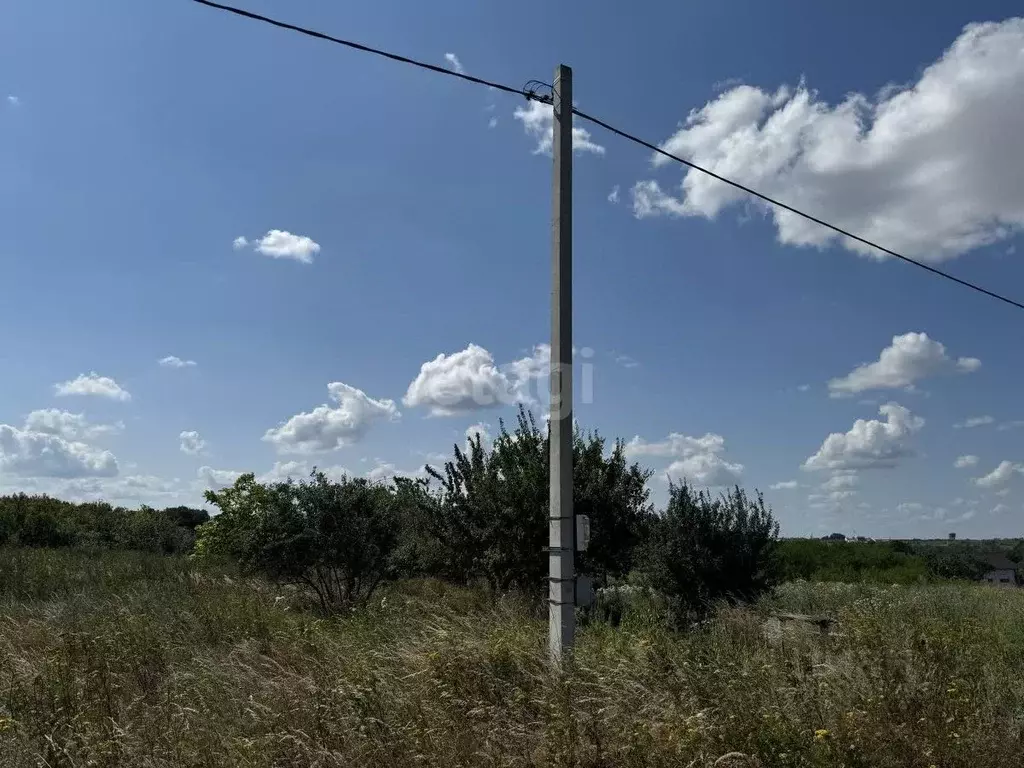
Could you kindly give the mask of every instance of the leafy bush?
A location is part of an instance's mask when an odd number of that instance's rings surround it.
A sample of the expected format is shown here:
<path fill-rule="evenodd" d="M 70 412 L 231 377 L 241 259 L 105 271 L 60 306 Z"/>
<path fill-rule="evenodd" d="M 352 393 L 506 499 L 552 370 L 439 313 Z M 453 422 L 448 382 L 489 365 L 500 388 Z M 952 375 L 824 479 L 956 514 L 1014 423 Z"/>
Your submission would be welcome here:
<path fill-rule="evenodd" d="M 240 477 L 234 486 L 219 492 L 207 491 L 207 500 L 222 510 L 220 515 L 200 527 L 196 553 L 200 558 L 230 555 L 249 571 L 263 574 L 279 582 L 294 584 L 313 594 L 323 612 L 333 612 L 364 603 L 381 583 L 394 578 L 400 573 L 398 506 L 401 498 L 394 488 L 362 479 L 343 478 L 340 482 L 329 482 L 323 473 L 314 471 L 307 481 L 262 485 L 250 474 Z"/>
<path fill-rule="evenodd" d="M 772 588 L 778 581 L 777 552 L 778 524 L 760 494 L 751 500 L 739 486 L 715 499 L 706 491 L 696 491 L 685 483 L 671 486 L 669 501 L 664 514 L 654 520 L 645 558 L 645 570 L 653 588 L 667 597 L 672 608 L 675 622 L 680 623 L 691 617 L 706 615 L 716 601 L 750 601 Z"/>

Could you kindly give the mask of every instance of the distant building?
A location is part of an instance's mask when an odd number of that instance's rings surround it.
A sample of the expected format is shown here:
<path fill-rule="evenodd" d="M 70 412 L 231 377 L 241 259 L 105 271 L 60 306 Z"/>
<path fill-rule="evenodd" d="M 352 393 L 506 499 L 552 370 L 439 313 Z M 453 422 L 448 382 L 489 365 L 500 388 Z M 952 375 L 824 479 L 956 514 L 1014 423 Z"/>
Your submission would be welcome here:
<path fill-rule="evenodd" d="M 989 569 L 982 577 L 981 581 L 998 586 L 1016 586 L 1016 582 L 1017 565 L 1002 554 L 993 554 L 983 559 L 988 565 Z"/>
<path fill-rule="evenodd" d="M 952 541 L 956 539 L 956 533 L 951 531 L 948 535 L 948 539 Z"/>

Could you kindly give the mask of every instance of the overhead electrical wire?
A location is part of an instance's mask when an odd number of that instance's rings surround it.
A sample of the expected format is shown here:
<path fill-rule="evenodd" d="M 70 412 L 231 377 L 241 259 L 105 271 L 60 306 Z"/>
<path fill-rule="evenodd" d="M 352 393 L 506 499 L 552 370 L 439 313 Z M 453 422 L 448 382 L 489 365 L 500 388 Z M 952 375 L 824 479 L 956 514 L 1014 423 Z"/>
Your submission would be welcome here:
<path fill-rule="evenodd" d="M 1023 303 L 888 248 L 772 197 L 674 154 L 653 143 L 640 138 L 578 109 L 573 108 L 574 115 L 638 145 L 751 195 L 769 204 L 799 216 L 855 241 L 962 286 L 1019 309 L 1024 309 Z M 539 93 L 536 86 L 551 87 L 541 81 L 531 80 L 524 88 L 517 88 L 418 60 L 352 41 L 343 39 L 242 9 L 209 0 L 191 0 L 202 5 L 312 37 L 462 80 L 543 103 L 551 103 L 551 96 Z"/>

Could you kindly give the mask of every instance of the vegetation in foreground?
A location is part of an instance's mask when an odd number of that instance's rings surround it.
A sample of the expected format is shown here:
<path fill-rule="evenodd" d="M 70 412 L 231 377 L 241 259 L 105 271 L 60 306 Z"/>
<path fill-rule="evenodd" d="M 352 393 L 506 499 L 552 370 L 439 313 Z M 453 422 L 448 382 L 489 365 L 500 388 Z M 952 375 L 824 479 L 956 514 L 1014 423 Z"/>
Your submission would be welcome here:
<path fill-rule="evenodd" d="M 984 565 L 974 545 L 778 540 L 778 524 L 761 497 L 736 488 L 719 496 L 673 484 L 665 510 L 653 510 L 644 487 L 650 473 L 625 458 L 624 444 L 577 431 L 574 444 L 575 510 L 590 517 L 591 545 L 576 561 L 581 572 L 605 587 L 595 607 L 581 612 L 579 644 L 572 664 L 559 676 L 547 665 L 544 546 L 547 533 L 547 437 L 523 410 L 516 426 L 485 446 L 479 436 L 427 480 L 401 479 L 385 484 L 314 474 L 299 482 L 259 483 L 252 474 L 207 497 L 219 515 L 184 508 L 131 510 L 23 496 L 0 497 L 0 766 L 365 766 L 404 765 L 589 766 L 999 766 L 1020 764 L 1024 696 L 1014 684 L 1023 667 L 1024 594 L 948 581 L 974 578 Z M 838 621 L 831 633 L 786 617 L 791 612 L 826 613 Z M 858 585 L 808 583 L 819 578 L 857 581 Z"/>
<path fill-rule="evenodd" d="M 904 587 L 793 583 L 749 608 L 723 606 L 702 628 L 681 634 L 665 628 L 660 607 L 641 597 L 630 604 L 617 628 L 592 620 L 581 628 L 575 667 L 561 680 L 546 665 L 546 626 L 542 611 L 521 599 L 424 580 L 385 586 L 363 610 L 325 619 L 295 606 L 297 591 L 258 580 L 200 570 L 183 558 L 136 553 L 0 548 L 0 763 L 6 767 L 39 766 L 710 766 L 730 751 L 753 755 L 765 766 L 927 766 L 991 768 L 1022 764 L 1024 645 L 1024 593 L 955 583 Z M 835 634 L 772 625 L 774 610 L 828 613 L 838 618 Z"/>

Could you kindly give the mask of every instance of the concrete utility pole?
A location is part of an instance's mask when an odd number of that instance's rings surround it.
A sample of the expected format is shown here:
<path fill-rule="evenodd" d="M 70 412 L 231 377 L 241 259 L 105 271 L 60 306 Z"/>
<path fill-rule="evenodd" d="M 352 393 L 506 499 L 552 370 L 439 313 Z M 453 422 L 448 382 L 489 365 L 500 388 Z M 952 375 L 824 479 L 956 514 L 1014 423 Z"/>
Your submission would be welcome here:
<path fill-rule="evenodd" d="M 553 138 L 552 311 L 549 437 L 550 441 L 549 565 L 549 642 L 552 661 L 558 665 L 571 653 L 575 634 L 574 529 L 573 484 L 572 289 L 572 76 L 570 67 L 559 65 L 556 70 L 553 89 L 554 134 Z"/>

